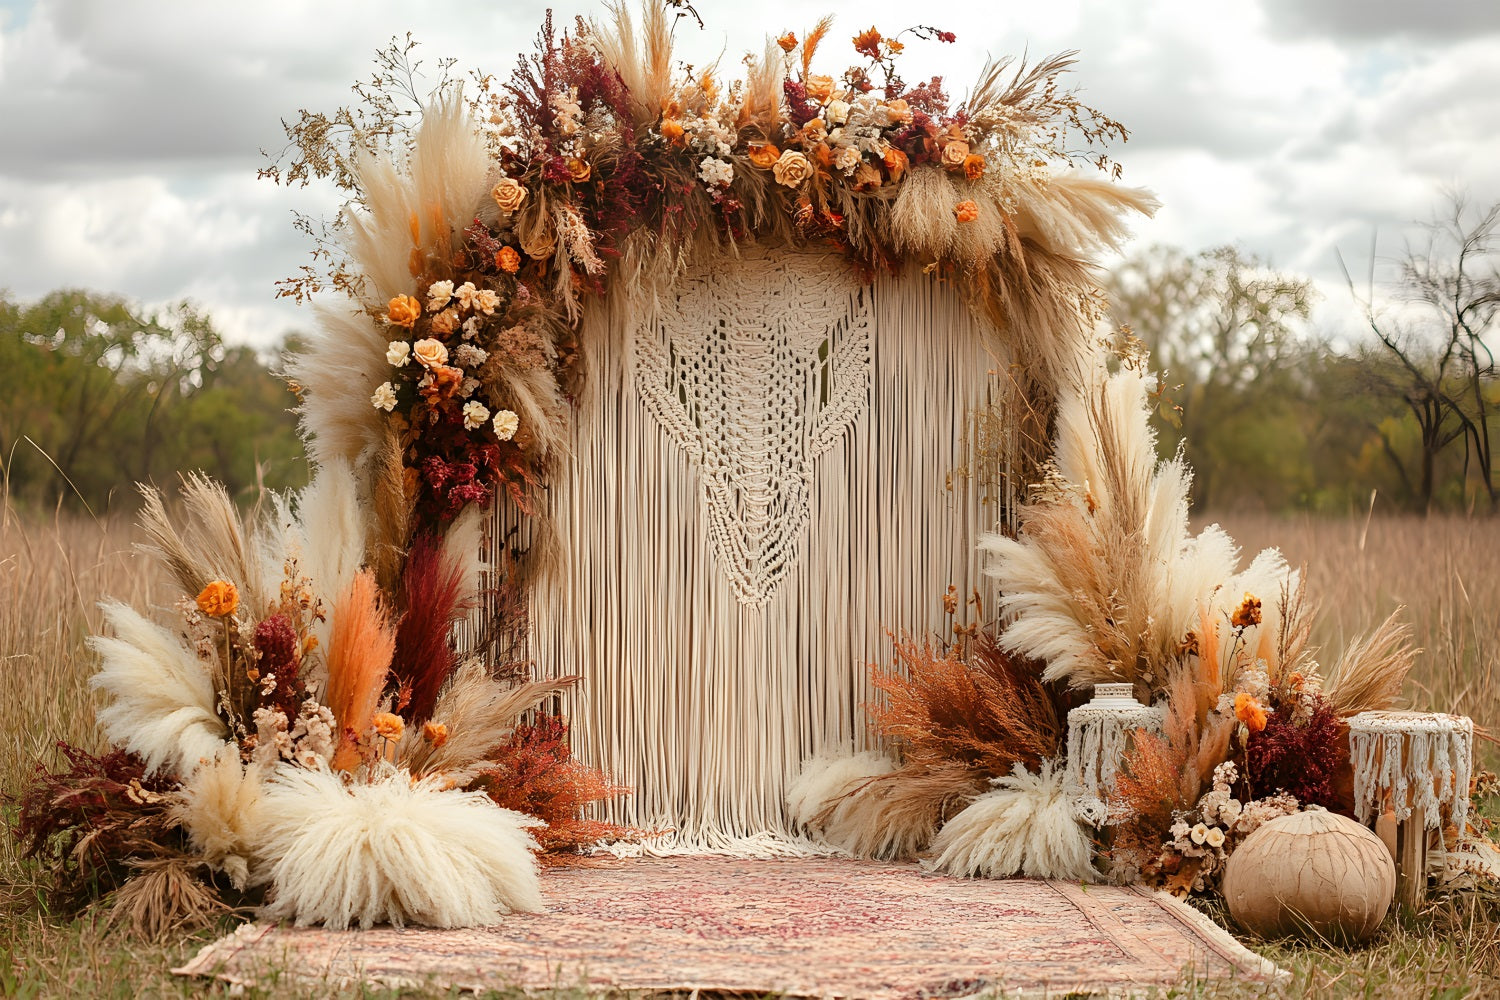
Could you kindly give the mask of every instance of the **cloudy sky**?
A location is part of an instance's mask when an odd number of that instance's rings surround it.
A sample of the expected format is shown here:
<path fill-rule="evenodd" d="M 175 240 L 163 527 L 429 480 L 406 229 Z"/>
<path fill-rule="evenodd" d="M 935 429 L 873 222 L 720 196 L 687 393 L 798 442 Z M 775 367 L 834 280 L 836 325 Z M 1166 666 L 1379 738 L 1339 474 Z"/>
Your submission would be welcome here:
<path fill-rule="evenodd" d="M 1363 269 L 1373 232 L 1391 255 L 1452 188 L 1486 204 L 1500 198 L 1500 4 L 1492 0 L 1128 0 L 1050 0 L 1042 4 L 699 0 L 706 28 L 679 26 L 686 57 L 700 65 L 717 57 L 728 67 L 770 33 L 805 30 L 824 8 L 837 17 L 827 70 L 838 71 L 851 59 L 843 39 L 873 24 L 890 33 L 920 18 L 958 34 L 957 45 L 913 44 L 904 63 L 908 80 L 940 71 L 960 95 L 988 55 L 1081 49 L 1076 81 L 1084 98 L 1130 127 L 1133 138 L 1117 152 L 1126 182 L 1153 188 L 1166 206 L 1156 219 L 1136 227 L 1140 243 L 1165 242 L 1195 250 L 1227 242 L 1318 279 L 1326 293 L 1319 315 L 1329 326 L 1346 322 L 1349 308 L 1334 249 Z M 505 73 L 529 43 L 546 4 L 519 1 L 403 3 L 387 0 L 219 4 L 136 0 L 0 0 L 0 289 L 25 299 L 68 285 L 121 293 L 150 305 L 190 297 L 203 304 L 233 339 L 263 344 L 311 321 L 304 311 L 275 300 L 273 283 L 303 263 L 309 245 L 291 227 L 291 212 L 332 213 L 339 200 L 330 188 L 290 191 L 256 179 L 262 150 L 281 146 L 280 120 L 303 108 L 333 111 L 391 36 L 412 31 L 428 60 L 454 55 L 460 66 Z M 602 3 L 555 3 L 559 23 L 602 14 Z"/>

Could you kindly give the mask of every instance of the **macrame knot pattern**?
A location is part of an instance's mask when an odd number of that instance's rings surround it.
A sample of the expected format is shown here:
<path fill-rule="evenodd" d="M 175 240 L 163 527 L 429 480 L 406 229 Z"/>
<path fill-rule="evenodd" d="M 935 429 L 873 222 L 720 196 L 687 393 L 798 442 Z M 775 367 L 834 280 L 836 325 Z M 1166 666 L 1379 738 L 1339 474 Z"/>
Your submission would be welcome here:
<path fill-rule="evenodd" d="M 871 293 L 836 255 L 777 252 L 749 246 L 738 255 L 689 266 L 646 315 L 634 337 L 636 387 L 653 415 L 699 469 L 702 502 L 715 556 L 741 604 L 758 607 L 768 602 L 793 564 L 810 514 L 809 498 L 817 461 L 868 408 L 871 376 Z"/>
<path fill-rule="evenodd" d="M 1358 714 L 1349 719 L 1356 810 L 1359 819 L 1368 824 L 1388 802 L 1398 822 L 1410 819 L 1414 809 L 1422 809 L 1424 825 L 1430 829 L 1442 828 L 1444 805 L 1460 834 L 1465 830 L 1472 765 L 1473 720 L 1455 715 L 1392 711 L 1371 711 Z"/>

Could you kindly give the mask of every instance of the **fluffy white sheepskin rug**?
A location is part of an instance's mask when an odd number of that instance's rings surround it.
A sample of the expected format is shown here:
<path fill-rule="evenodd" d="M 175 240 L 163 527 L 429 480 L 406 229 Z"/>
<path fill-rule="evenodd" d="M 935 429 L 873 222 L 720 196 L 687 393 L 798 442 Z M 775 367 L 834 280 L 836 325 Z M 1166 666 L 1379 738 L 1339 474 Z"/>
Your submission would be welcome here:
<path fill-rule="evenodd" d="M 931 845 L 933 857 L 925 866 L 964 877 L 1006 878 L 1017 875 L 1093 882 L 1097 877 L 1092 865 L 1091 832 L 1076 819 L 1073 806 L 1064 789 L 1064 768 L 1045 761 L 1040 774 L 1032 774 L 1017 763 L 1012 775 L 994 780 L 997 787 L 979 796 L 971 804 L 943 825 Z"/>
<path fill-rule="evenodd" d="M 281 765 L 266 784 L 261 801 L 260 849 L 267 860 L 271 891 L 264 915 L 271 919 L 293 919 L 299 926 L 320 923 L 335 929 L 386 922 L 398 926 L 411 923 L 441 928 L 494 925 L 503 913 L 542 909 L 538 865 L 529 828 L 542 825 L 540 820 L 498 807 L 482 793 L 441 789 L 441 776 L 414 782 L 408 772 L 389 768 L 372 782 L 349 785 L 335 772 Z"/>

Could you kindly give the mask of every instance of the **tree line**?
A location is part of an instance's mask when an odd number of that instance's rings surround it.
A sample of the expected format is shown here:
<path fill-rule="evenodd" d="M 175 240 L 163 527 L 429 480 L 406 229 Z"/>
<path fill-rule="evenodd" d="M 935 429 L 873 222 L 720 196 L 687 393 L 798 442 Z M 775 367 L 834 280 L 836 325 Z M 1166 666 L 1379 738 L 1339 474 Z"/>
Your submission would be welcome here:
<path fill-rule="evenodd" d="M 1456 197 L 1391 261 L 1386 279 L 1377 283 L 1373 267 L 1362 287 L 1345 271 L 1349 294 L 1364 327 L 1343 343 L 1309 325 L 1315 293 L 1310 279 L 1274 269 L 1231 245 L 1192 254 L 1160 246 L 1140 252 L 1115 269 L 1107 281 L 1113 317 L 1145 342 L 1162 377 L 1163 396 L 1157 414 L 1160 447 L 1167 453 L 1181 446 L 1195 471 L 1194 504 L 1201 509 L 1250 508 L 1348 513 L 1383 497 L 1383 504 L 1415 512 L 1449 509 L 1497 512 L 1500 493 L 1492 446 L 1500 432 L 1500 384 L 1493 351 L 1500 336 L 1500 204 L 1477 210 Z"/>
<path fill-rule="evenodd" d="M 1450 509 L 1496 511 L 1500 498 L 1493 446 L 1500 433 L 1500 384 L 1493 353 L 1500 336 L 1500 204 L 1476 211 L 1456 198 L 1396 260 L 1387 281 L 1347 282 L 1365 329 L 1343 343 L 1311 327 L 1314 284 L 1305 277 L 1276 270 L 1231 245 L 1194 253 L 1152 246 L 1121 263 L 1106 280 L 1114 319 L 1146 342 L 1164 385 L 1156 419 L 1163 453 L 1182 448 L 1195 471 L 1194 502 L 1200 508 L 1349 513 L 1380 497 L 1383 504 L 1417 512 Z M 183 471 L 205 470 L 242 498 L 306 482 L 307 468 L 287 386 L 271 373 L 271 357 L 225 342 L 206 314 L 187 303 L 148 313 L 122 297 L 62 289 L 26 305 L 0 292 L 0 483 L 11 502 L 74 505 L 94 511 L 135 507 L 137 482 L 171 488 Z"/>
<path fill-rule="evenodd" d="M 206 314 L 188 302 L 149 312 L 121 297 L 80 290 L 58 290 L 27 304 L 0 292 L 0 484 L 11 504 L 81 507 L 95 513 L 136 507 L 135 483 L 153 483 L 171 491 L 184 471 L 203 470 L 224 482 L 233 495 L 249 500 L 259 487 L 278 489 L 305 483 L 307 468 L 287 386 L 271 374 L 266 358 L 247 346 L 226 344 Z"/>

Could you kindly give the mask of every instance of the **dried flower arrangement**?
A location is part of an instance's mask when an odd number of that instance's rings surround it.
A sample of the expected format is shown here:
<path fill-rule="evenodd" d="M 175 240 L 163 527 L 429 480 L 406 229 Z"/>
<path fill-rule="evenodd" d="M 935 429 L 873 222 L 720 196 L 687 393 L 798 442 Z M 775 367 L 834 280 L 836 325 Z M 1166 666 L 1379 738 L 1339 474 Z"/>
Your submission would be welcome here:
<path fill-rule="evenodd" d="M 144 530 L 183 596 L 156 621 L 121 604 L 104 605 L 113 636 L 92 641 L 103 662 L 94 684 L 109 697 L 99 719 L 116 749 L 100 758 L 63 746 L 69 767 L 55 774 L 41 769 L 21 804 L 17 827 L 26 851 L 50 870 L 58 904 L 75 906 L 115 889 L 115 909 L 149 930 L 164 931 L 258 900 L 268 915 L 335 927 L 382 922 L 457 926 L 492 922 L 502 913 L 540 907 L 537 856 L 633 835 L 583 818 L 583 806 L 623 791 L 569 757 L 563 720 L 545 714 L 528 723 L 522 717 L 571 682 L 503 681 L 466 647 L 455 626 L 478 595 L 477 516 L 462 519 L 441 543 L 422 535 L 405 556 L 394 590 L 382 592 L 370 567 L 366 510 L 350 466 L 336 462 L 323 468 L 295 505 L 278 501 L 274 515 L 247 532 L 223 487 L 195 476 L 184 483 L 185 525 L 169 521 L 159 493 L 146 492 Z M 519 766 L 542 755 L 547 767 Z"/>

